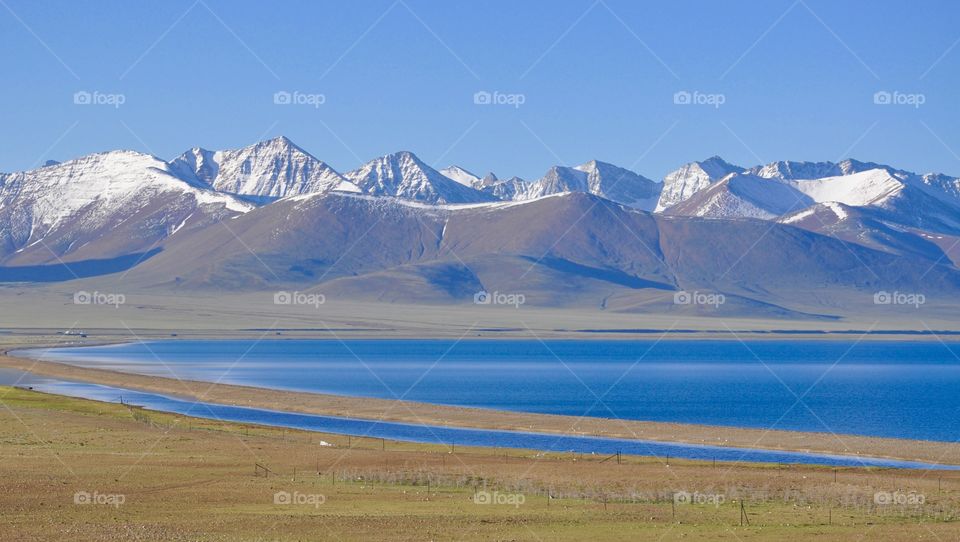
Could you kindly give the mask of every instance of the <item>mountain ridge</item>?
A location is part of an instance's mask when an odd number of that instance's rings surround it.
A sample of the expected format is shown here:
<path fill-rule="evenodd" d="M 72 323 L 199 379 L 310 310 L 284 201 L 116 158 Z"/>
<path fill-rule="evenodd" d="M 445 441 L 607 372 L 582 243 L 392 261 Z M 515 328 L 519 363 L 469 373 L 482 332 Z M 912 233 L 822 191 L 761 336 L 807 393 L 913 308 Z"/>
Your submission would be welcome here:
<path fill-rule="evenodd" d="M 535 181 L 476 174 L 455 165 L 438 171 L 407 150 L 385 155 L 342 174 L 282 137 L 227 151 L 210 151 L 197 147 L 169 161 L 134 151 L 107 151 L 19 173 L 0 174 L 0 283 L 43 275 L 59 281 L 123 272 L 133 284 L 150 289 L 251 289 L 329 287 L 334 294 L 399 302 L 460 303 L 472 289 L 524 288 L 533 303 L 562 307 L 591 306 L 612 310 L 703 311 L 703 307 L 676 307 L 662 300 L 665 293 L 693 289 L 721 292 L 731 300 L 728 312 L 783 317 L 819 317 L 869 305 L 870 288 L 932 289 L 960 298 L 960 267 L 960 179 L 941 174 L 917 174 L 872 162 L 775 162 L 743 169 L 716 156 L 687 164 L 656 182 L 624 168 L 595 159 L 576 166 L 555 165 Z"/>

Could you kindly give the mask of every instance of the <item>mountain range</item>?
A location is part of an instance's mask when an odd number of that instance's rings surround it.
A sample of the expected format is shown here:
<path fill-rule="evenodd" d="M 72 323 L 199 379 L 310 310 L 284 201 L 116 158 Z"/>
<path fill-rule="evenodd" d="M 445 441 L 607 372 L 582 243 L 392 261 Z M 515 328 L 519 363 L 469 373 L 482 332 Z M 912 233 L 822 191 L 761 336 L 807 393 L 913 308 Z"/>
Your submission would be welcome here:
<path fill-rule="evenodd" d="M 629 170 L 595 160 L 577 166 L 555 165 L 536 181 L 476 174 L 456 165 L 437 170 L 407 151 L 388 154 L 342 174 L 282 136 L 239 149 L 212 151 L 196 147 L 169 161 L 133 151 L 104 152 L 0 177 L 0 281 L 22 283 L 64 281 L 119 274 L 128 288 L 225 291 L 311 289 L 344 299 L 437 304 L 472 303 L 475 292 L 518 292 L 532 305 L 623 311 L 758 315 L 786 318 L 841 318 L 852 311 L 876 310 L 873 294 L 883 291 L 923 292 L 932 305 L 952 306 L 960 293 L 960 179 L 942 174 L 917 174 L 885 165 L 848 160 L 840 162 L 777 162 L 745 168 L 714 157 L 684 165 L 657 182 Z M 675 293 L 694 291 L 723 294 L 724 307 L 677 303 Z"/>

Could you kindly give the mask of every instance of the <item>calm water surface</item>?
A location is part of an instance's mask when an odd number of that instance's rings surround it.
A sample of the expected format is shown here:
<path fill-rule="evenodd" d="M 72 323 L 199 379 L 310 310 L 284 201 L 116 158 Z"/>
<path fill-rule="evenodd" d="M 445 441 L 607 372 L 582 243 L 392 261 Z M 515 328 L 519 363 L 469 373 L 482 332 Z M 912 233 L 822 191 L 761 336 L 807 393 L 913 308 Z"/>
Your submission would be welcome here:
<path fill-rule="evenodd" d="M 923 342 L 699 341 L 538 341 L 348 340 L 179 341 L 33 351 L 32 356 L 86 366 L 152 375 L 290 390 L 417 401 L 444 404 L 556 414 L 841 433 L 947 441 L 960 440 L 960 364 L 958 343 Z"/>
<path fill-rule="evenodd" d="M 17 371 L 0 369 L 0 384 L 18 384 L 51 393 L 112 402 L 122 397 L 124 402 L 151 409 L 219 420 L 261 424 L 338 434 L 447 445 L 454 449 L 458 446 L 478 446 L 608 455 L 620 452 L 632 455 L 653 456 L 668 464 L 672 458 L 741 462 L 789 463 L 840 466 L 906 468 L 929 470 L 960 470 L 959 466 L 877 458 L 713 446 L 637 440 L 573 436 L 551 434 L 459 428 L 302 414 L 207 403 L 82 382 L 65 381 L 32 375 Z"/>

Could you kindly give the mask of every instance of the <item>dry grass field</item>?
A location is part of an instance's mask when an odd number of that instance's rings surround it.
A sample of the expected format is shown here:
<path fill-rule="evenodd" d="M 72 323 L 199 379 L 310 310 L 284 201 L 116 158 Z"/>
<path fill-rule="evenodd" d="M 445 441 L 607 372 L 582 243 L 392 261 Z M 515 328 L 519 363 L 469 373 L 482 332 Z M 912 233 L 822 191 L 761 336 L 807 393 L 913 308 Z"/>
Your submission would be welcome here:
<path fill-rule="evenodd" d="M 468 449 L 364 439 L 204 420 L 5 387 L 0 392 L 0 540 L 791 540 L 960 540 L 960 473 L 763 465 L 735 465 L 625 457 L 621 460 L 517 450 Z"/>

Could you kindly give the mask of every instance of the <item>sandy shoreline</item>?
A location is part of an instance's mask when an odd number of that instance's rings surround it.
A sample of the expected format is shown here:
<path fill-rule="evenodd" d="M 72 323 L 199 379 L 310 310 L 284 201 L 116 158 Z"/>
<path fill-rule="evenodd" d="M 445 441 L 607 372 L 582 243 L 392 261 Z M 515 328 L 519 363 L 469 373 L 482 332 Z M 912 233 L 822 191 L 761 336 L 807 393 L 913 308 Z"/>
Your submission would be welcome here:
<path fill-rule="evenodd" d="M 960 464 L 960 445 L 952 443 L 775 430 L 746 429 L 729 427 L 625 420 L 501 411 L 403 401 L 287 391 L 132 374 L 100 369 L 84 368 L 61 363 L 20 358 L 7 355 L 8 347 L 0 356 L 0 367 L 27 371 L 37 375 L 95 383 L 222 404 L 311 414 L 479 429 L 523 431 L 708 445 L 873 457 L 946 464 Z"/>

